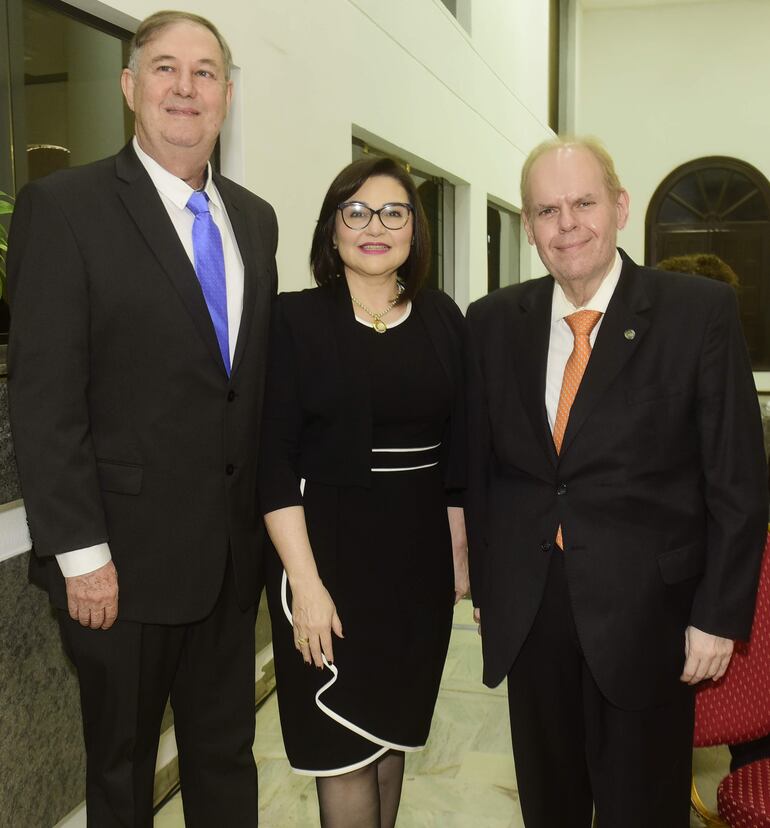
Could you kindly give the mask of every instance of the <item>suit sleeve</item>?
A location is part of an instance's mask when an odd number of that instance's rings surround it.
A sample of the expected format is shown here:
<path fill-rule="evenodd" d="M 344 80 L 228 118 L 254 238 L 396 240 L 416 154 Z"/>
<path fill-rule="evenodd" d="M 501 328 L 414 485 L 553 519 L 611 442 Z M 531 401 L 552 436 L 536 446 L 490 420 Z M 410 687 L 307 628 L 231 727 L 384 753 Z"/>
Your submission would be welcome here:
<path fill-rule="evenodd" d="M 747 639 L 751 629 L 760 562 L 766 537 L 768 515 L 767 476 L 762 429 L 757 397 L 733 291 L 725 291 L 724 298 L 713 311 L 705 333 L 699 370 L 697 425 L 701 449 L 702 475 L 707 516 L 706 567 L 697 590 L 691 616 L 691 625 L 710 633 L 734 639 Z"/>
<path fill-rule="evenodd" d="M 8 379 L 11 426 L 21 485 L 36 555 L 45 557 L 108 542 L 107 531 L 90 431 L 88 400 L 90 349 L 88 275 L 79 246 L 62 207 L 44 187 L 34 183 L 20 191 L 11 227 L 8 257 L 8 289 L 12 316 L 8 357 Z"/>
<path fill-rule="evenodd" d="M 271 321 L 270 340 L 260 443 L 259 472 L 259 496 L 262 513 L 266 514 L 278 509 L 302 503 L 298 470 L 299 450 L 303 419 L 298 389 L 297 365 L 291 333 L 285 314 L 284 302 L 280 296 L 274 304 Z"/>
<path fill-rule="evenodd" d="M 451 364 L 454 383 L 454 396 L 450 419 L 447 426 L 445 439 L 447 443 L 444 459 L 444 473 L 447 504 L 454 507 L 463 507 L 465 500 L 465 489 L 467 485 L 468 439 L 465 370 L 465 357 L 467 346 L 467 323 L 462 313 L 453 300 L 445 294 L 437 292 L 439 307 L 449 334 L 446 345 L 448 358 Z"/>
<path fill-rule="evenodd" d="M 469 453 L 468 464 L 468 486 L 465 498 L 465 516 L 468 539 L 471 588 L 474 606 L 482 609 L 484 566 L 487 549 L 487 533 L 486 529 L 487 499 L 491 445 L 487 400 L 480 355 L 483 326 L 478 318 L 477 307 L 471 304 L 467 314 L 468 328 L 466 370 L 468 438 Z"/>

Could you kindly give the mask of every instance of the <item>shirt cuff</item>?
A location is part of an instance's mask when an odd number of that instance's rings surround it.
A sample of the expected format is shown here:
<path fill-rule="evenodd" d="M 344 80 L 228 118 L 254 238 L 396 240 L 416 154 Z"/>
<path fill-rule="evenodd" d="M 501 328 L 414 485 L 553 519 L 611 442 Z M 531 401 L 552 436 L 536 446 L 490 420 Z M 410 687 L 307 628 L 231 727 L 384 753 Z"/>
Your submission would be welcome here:
<path fill-rule="evenodd" d="M 112 559 L 108 543 L 101 543 L 93 546 L 59 554 L 55 556 L 64 578 L 74 577 L 87 574 L 103 566 Z"/>

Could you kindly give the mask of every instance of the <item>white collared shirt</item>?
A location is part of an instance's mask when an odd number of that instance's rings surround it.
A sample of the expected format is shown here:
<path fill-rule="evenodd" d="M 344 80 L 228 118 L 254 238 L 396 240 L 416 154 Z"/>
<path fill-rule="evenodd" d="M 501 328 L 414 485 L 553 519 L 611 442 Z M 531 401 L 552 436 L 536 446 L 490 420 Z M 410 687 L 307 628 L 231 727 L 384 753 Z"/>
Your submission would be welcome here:
<path fill-rule="evenodd" d="M 207 164 L 205 191 L 209 199 L 209 209 L 222 238 L 226 283 L 230 363 L 232 365 L 243 306 L 244 278 L 244 267 L 231 224 L 220 195 L 213 181 L 210 164 Z M 194 255 L 192 238 L 193 214 L 185 205 L 194 191 L 188 184 L 165 169 L 142 150 L 135 135 L 132 148 L 153 182 L 158 193 L 189 258 L 194 268 Z M 109 562 L 111 558 L 108 542 L 56 555 L 57 561 L 64 577 L 71 577 L 89 573 Z"/>
<path fill-rule="evenodd" d="M 227 301 L 229 353 L 232 365 L 243 307 L 244 267 L 231 225 L 219 193 L 213 181 L 210 164 L 208 164 L 204 191 L 208 197 L 211 215 L 221 234 L 224 255 Z M 194 191 L 186 182 L 170 173 L 142 150 L 136 137 L 133 138 L 133 148 L 156 188 L 189 258 L 194 267 L 192 232 L 194 214 L 186 208 L 187 202 Z"/>
<path fill-rule="evenodd" d="M 549 425 L 552 432 L 555 422 L 565 367 L 574 345 L 574 337 L 565 317 L 579 310 L 592 310 L 601 312 L 602 316 L 592 330 L 589 341 L 593 347 L 605 313 L 618 282 L 622 267 L 622 260 L 617 250 L 614 263 L 592 298 L 583 306 L 578 308 L 569 301 L 560 285 L 555 281 L 553 291 L 549 345 L 546 374 L 545 401 Z"/>

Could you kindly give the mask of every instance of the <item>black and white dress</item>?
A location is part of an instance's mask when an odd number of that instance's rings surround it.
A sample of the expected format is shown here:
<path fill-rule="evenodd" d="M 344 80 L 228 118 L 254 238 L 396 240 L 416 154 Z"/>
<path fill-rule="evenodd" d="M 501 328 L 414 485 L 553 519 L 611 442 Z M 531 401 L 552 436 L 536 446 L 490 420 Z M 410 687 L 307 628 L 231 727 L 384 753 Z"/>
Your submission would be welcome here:
<path fill-rule="evenodd" d="M 453 389 L 422 319 L 409 304 L 406 314 L 381 335 L 357 318 L 349 334 L 360 365 L 366 366 L 372 423 L 371 482 L 369 486 L 332 485 L 305 479 L 303 503 L 311 544 L 321 578 L 332 596 L 343 625 L 344 639 L 333 636 L 334 662 L 321 670 L 305 664 L 295 648 L 291 618 L 291 593 L 276 551 L 268 555 L 267 589 L 271 612 L 279 708 L 286 753 L 295 772 L 319 776 L 346 773 L 372 762 L 388 750 L 416 751 L 426 744 L 449 640 L 454 595 L 452 553 L 447 514 L 447 493 L 440 466 L 441 444 L 452 408 Z"/>

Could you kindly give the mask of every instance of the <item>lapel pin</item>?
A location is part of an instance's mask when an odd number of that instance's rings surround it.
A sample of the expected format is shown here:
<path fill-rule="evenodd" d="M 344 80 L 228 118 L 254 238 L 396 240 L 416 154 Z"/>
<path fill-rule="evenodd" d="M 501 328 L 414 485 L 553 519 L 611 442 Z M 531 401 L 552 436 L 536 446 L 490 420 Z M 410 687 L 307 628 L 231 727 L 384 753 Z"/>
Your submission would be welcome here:
<path fill-rule="evenodd" d="M 634 339 L 636 335 L 636 331 L 632 329 L 628 329 L 624 331 L 624 336 L 626 340 L 630 341 Z"/>

